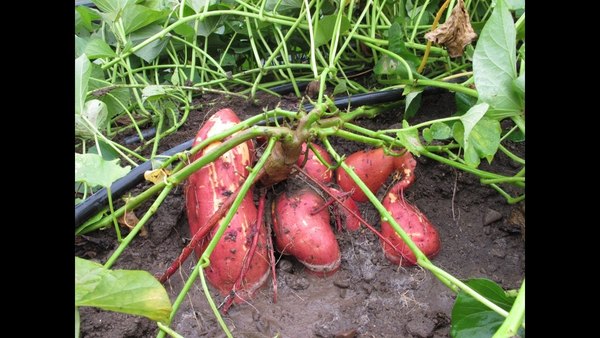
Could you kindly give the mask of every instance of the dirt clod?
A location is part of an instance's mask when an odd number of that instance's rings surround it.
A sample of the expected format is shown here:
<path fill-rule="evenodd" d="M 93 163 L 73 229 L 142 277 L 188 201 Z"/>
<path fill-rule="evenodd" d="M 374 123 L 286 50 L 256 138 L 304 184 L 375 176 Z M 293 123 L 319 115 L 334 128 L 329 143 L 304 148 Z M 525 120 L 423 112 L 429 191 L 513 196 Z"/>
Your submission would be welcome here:
<path fill-rule="evenodd" d="M 495 210 L 491 209 L 488 208 L 483 219 L 483 225 L 486 226 L 497 221 L 501 220 L 503 216 L 501 213 Z"/>
<path fill-rule="evenodd" d="M 427 338 L 431 336 L 434 330 L 436 325 L 433 320 L 426 317 L 420 317 L 414 319 L 407 322 L 405 326 L 406 330 L 411 337 Z"/>

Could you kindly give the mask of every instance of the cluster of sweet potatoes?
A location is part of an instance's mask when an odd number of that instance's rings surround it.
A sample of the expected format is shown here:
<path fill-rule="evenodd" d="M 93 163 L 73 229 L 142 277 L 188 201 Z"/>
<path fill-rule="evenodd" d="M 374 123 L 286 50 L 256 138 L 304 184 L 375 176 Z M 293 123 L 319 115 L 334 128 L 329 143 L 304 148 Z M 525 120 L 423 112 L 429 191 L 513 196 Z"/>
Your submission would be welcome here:
<path fill-rule="evenodd" d="M 274 236 L 275 247 L 280 253 L 294 256 L 310 271 L 321 276 L 327 276 L 339 269 L 341 258 L 340 249 L 330 219 L 329 205 L 334 208 L 334 219 L 340 231 L 343 224 L 348 231 L 360 229 L 360 214 L 356 202 L 367 202 L 368 198 L 341 167 L 336 170 L 335 176 L 332 169 L 322 163 L 319 157 L 330 165 L 334 163 L 328 153 L 317 145 L 312 143 L 310 150 L 303 141 L 296 149 L 280 147 L 278 151 L 286 156 L 273 159 L 282 163 L 276 175 L 266 172 L 263 178 L 268 175 L 285 177 L 282 172 L 291 172 L 292 167 L 302 171 L 312 178 L 324 191 L 318 192 L 306 186 L 282 193 L 274 198 L 269 208 Z M 247 195 L 210 256 L 210 264 L 206 270 L 207 280 L 225 296 L 235 294 L 235 301 L 251 298 L 254 292 L 267 281 L 271 262 L 269 258 L 269 232 L 257 208 L 251 191 Z M 433 226 L 421 212 L 404 200 L 402 192 L 413 183 L 416 162 L 410 153 L 386 154 L 382 148 L 370 150 L 358 151 L 344 160 L 374 194 L 391 175 L 395 175 L 397 183 L 388 191 L 383 201 L 383 205 L 422 251 L 429 257 L 438 253 L 440 246 L 439 235 Z M 214 235 L 219 222 L 210 222 L 211 218 L 231 200 L 248 176 L 248 168 L 253 165 L 255 151 L 253 141 L 247 141 L 233 148 L 189 177 L 185 189 L 185 195 L 190 232 L 206 234 L 194 249 L 199 258 Z M 385 257 L 395 264 L 410 265 L 416 264 L 415 256 L 387 221 L 382 220 L 380 237 Z M 197 134 L 194 145 L 228 129 L 241 121 L 231 109 L 222 109 L 205 122 Z M 211 144 L 200 151 L 192 159 L 199 158 L 221 144 L 225 139 Z M 334 175 L 341 190 L 333 188 Z M 265 184 L 265 179 L 256 184 Z"/>

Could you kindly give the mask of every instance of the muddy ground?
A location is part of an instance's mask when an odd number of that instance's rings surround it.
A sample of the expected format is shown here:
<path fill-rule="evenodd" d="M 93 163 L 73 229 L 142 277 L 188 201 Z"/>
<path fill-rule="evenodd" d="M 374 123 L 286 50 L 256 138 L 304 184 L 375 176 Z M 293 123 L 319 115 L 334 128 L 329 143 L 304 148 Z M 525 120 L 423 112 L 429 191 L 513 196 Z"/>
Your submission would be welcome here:
<path fill-rule="evenodd" d="M 418 267 L 400 268 L 392 265 L 384 258 L 379 241 L 374 234 L 363 228 L 359 232 L 337 234 L 342 254 L 341 269 L 331 277 L 319 278 L 306 273 L 301 265 L 292 258 L 282 257 L 277 264 L 278 300 L 273 304 L 271 281 L 249 303 L 234 306 L 224 318 L 234 337 L 449 337 L 450 317 L 455 295 L 430 273 Z M 517 289 L 525 275 L 523 204 L 509 206 L 503 197 L 490 187 L 481 185 L 476 177 L 421 156 L 416 171 L 417 180 L 405 193 L 405 198 L 417 206 L 439 230 L 443 247 L 433 262 L 458 278 L 482 277 L 492 279 L 506 289 Z M 114 269 L 141 269 L 160 275 L 176 257 L 190 238 L 181 188 L 176 188 L 147 225 L 148 237 L 135 239 L 114 265 Z M 81 308 L 81 337 L 154 337 L 157 333 L 157 326 L 148 319 L 89 308 Z M 200 284 L 197 280 L 170 326 L 184 337 L 224 337 L 207 303 Z M 161 146 L 165 150 L 193 137 L 206 116 L 224 107 L 231 107 L 243 117 L 258 113 L 266 106 L 272 109 L 279 100 L 266 95 L 256 104 L 233 98 L 206 96 L 202 99 L 203 107 L 191 113 L 187 122 L 178 133 L 165 139 Z M 76 240 L 75 255 L 104 263 L 117 246 L 114 232 L 109 228 Z M 425 94 L 419 113 L 411 123 L 449 116 L 455 111 L 453 94 Z M 165 286 L 174 301 L 194 266 L 195 258 L 191 258 Z M 491 165 L 484 161 L 480 168 L 510 175 L 519 171 L 518 165 L 499 152 Z M 374 129 L 385 128 L 402 120 L 401 110 L 392 110 L 371 120 L 362 120 L 359 124 Z M 378 215 L 370 205 L 364 203 L 360 210 L 369 222 L 379 228 Z M 341 140 L 334 144 L 338 152 L 349 154 L 361 146 Z M 508 144 L 509 149 L 522 157 L 525 144 Z M 281 106 L 291 109 L 297 104 L 296 100 L 283 98 Z M 212 294 L 218 305 L 223 299 L 213 290 Z M 140 192 L 147 185 L 143 184 L 131 193 Z M 149 201 L 140 210 L 148 209 Z"/>

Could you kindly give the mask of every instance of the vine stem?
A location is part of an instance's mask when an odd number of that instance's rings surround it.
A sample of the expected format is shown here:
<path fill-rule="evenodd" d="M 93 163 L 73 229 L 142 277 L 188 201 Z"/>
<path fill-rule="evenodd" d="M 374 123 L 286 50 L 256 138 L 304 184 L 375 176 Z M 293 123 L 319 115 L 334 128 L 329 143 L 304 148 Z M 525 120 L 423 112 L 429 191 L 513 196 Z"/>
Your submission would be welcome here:
<path fill-rule="evenodd" d="M 524 319 L 525 315 L 525 278 L 522 283 L 519 291 L 507 318 L 496 332 L 492 338 L 511 337 L 516 336 L 520 327 L 525 328 L 525 323 Z"/>
<path fill-rule="evenodd" d="M 437 27 L 442 15 L 444 11 L 448 6 L 450 2 L 450 0 L 446 0 L 438 11 L 435 18 L 431 28 L 431 31 L 435 30 Z M 427 61 L 432 43 L 430 40 L 428 40 L 423 58 L 420 65 L 417 70 L 417 73 L 422 73 L 423 70 L 427 62 Z M 416 28 L 415 26 L 415 30 L 416 32 Z"/>

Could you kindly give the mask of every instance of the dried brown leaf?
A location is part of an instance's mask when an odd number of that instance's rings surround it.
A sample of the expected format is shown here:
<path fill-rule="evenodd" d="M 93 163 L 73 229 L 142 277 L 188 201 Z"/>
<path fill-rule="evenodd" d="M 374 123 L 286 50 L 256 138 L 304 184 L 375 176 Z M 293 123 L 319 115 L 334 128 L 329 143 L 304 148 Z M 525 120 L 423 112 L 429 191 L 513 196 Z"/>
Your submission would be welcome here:
<path fill-rule="evenodd" d="M 464 47 L 472 42 L 477 36 L 471 25 L 469 15 L 464 6 L 464 0 L 459 0 L 447 21 L 436 29 L 426 34 L 425 33 L 425 38 L 437 44 L 445 46 L 448 50 L 450 57 L 458 57 L 463 55 Z"/>
<path fill-rule="evenodd" d="M 118 223 L 123 226 L 125 226 L 130 229 L 133 229 L 139 222 L 139 220 L 133 211 L 125 211 L 124 215 L 118 218 Z M 145 227 L 142 227 L 139 234 L 141 237 L 145 237 L 148 235 L 147 231 Z"/>

